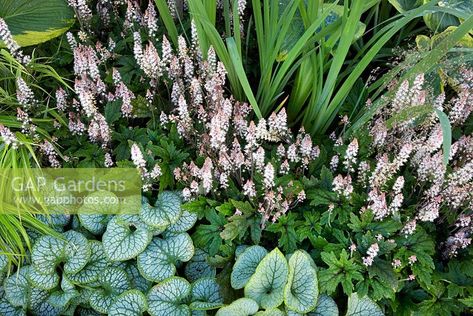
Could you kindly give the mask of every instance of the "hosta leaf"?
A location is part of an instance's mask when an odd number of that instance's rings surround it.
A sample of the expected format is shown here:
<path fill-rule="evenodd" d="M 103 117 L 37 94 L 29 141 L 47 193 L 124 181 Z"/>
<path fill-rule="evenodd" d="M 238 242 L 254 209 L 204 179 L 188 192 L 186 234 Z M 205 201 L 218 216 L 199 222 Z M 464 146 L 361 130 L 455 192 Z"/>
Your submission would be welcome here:
<path fill-rule="evenodd" d="M 236 300 L 229 305 L 221 308 L 217 311 L 216 316 L 226 316 L 230 315 L 235 316 L 247 316 L 255 314 L 259 308 L 258 303 L 253 300 L 249 298 L 241 298 Z"/>
<path fill-rule="evenodd" d="M 211 278 L 203 278 L 198 280 L 192 285 L 191 296 L 191 301 L 190 308 L 194 310 L 207 310 L 219 308 L 223 305 L 223 298 L 220 292 L 220 288 L 218 284 L 215 279 Z"/>
<path fill-rule="evenodd" d="M 1 300 L 0 298 L 0 315 L 11 316 L 26 316 L 26 311 L 21 307 L 15 307 L 8 302 L 7 300 L 2 298 Z"/>
<path fill-rule="evenodd" d="M 28 46 L 33 45 L 47 41 L 64 33 L 74 22 L 74 11 L 68 5 L 66 1 L 62 0 L 45 0 L 41 1 L 21 0 L 0 0 L 0 17 L 4 19 L 18 44 L 21 46 Z"/>
<path fill-rule="evenodd" d="M 100 273 L 104 270 L 107 265 L 107 261 L 103 247 L 102 243 L 94 240 L 89 240 L 89 246 L 91 250 L 91 254 L 89 262 L 85 265 L 86 266 L 77 273 L 68 275 L 68 277 L 71 281 L 82 284 L 90 283 L 98 280 Z"/>
<path fill-rule="evenodd" d="M 290 309 L 300 313 L 308 313 L 316 307 L 318 298 L 318 287 L 317 272 L 315 266 L 315 264 L 312 259 L 306 252 L 299 250 L 292 254 L 289 260 L 289 268 L 288 281 L 284 290 L 284 299 L 286 306 Z"/>
<path fill-rule="evenodd" d="M 238 257 L 234 265 L 231 275 L 231 286 L 235 289 L 240 289 L 244 287 L 248 281 L 255 271 L 257 266 L 261 261 L 267 254 L 267 249 L 257 245 L 246 248 Z"/>
<path fill-rule="evenodd" d="M 99 281 L 101 285 L 101 289 L 96 289 L 91 292 L 89 300 L 91 307 L 97 311 L 103 313 L 107 313 L 109 309 L 116 297 L 130 288 L 130 283 L 127 275 L 125 271 L 121 269 L 114 267 L 109 267 L 102 272 L 99 277 Z"/>
<path fill-rule="evenodd" d="M 80 222 L 82 226 L 93 234 L 96 235 L 100 235 L 104 233 L 111 216 L 112 215 L 98 214 L 78 214 L 78 217 Z"/>
<path fill-rule="evenodd" d="M 51 274 L 41 274 L 36 271 L 36 269 L 29 269 L 28 278 L 28 279 L 33 286 L 44 290 L 48 290 L 52 289 L 58 285 L 59 281 L 59 276 L 57 273 Z"/>
<path fill-rule="evenodd" d="M 91 254 L 90 246 L 86 237 L 79 233 L 71 230 L 64 233 L 63 235 L 67 241 L 65 248 L 65 255 L 64 272 L 69 273 L 76 273 L 82 269 L 86 265 L 90 258 Z"/>
<path fill-rule="evenodd" d="M 28 281 L 27 277 L 29 273 L 30 266 L 26 266 L 21 268 L 18 272 L 12 274 L 5 280 L 4 285 L 5 296 L 10 304 L 16 307 L 21 306 L 25 306 L 28 304 L 29 288 Z"/>
<path fill-rule="evenodd" d="M 367 296 L 360 298 L 357 293 L 354 293 L 349 296 L 346 316 L 384 316 L 384 315 L 380 307 Z"/>
<path fill-rule="evenodd" d="M 165 239 L 154 238 L 153 240 L 143 253 L 138 256 L 138 268 L 143 276 L 147 279 L 152 281 L 159 282 L 174 275 L 176 270 L 175 264 L 179 262 L 187 262 L 192 258 L 194 251 L 192 240 L 187 233 L 183 233 L 176 236 Z"/>
<path fill-rule="evenodd" d="M 50 236 L 43 236 L 38 239 L 34 245 L 32 250 L 31 259 L 33 266 L 38 273 L 47 274 L 54 274 L 56 269 L 56 265 L 65 259 L 65 249 L 66 241 L 58 239 L 54 237 Z"/>
<path fill-rule="evenodd" d="M 244 289 L 245 296 L 254 300 L 264 309 L 269 309 L 277 307 L 283 302 L 284 296 L 284 288 L 288 278 L 288 265 L 284 256 L 277 247 L 264 257 L 257 267 L 255 272 L 251 277 Z"/>
<path fill-rule="evenodd" d="M 179 218 L 175 223 L 170 225 L 166 230 L 168 232 L 178 233 L 185 232 L 189 230 L 193 227 L 197 220 L 197 215 L 196 213 L 192 213 L 185 210 L 184 210 Z"/>
<path fill-rule="evenodd" d="M 138 316 L 142 315 L 147 308 L 147 304 L 145 295 L 141 292 L 137 290 L 130 290 L 119 295 L 108 311 L 108 315 L 115 316 Z"/>
<path fill-rule="evenodd" d="M 169 316 L 188 316 L 191 312 L 189 307 L 184 303 L 191 291 L 191 285 L 185 279 L 178 277 L 173 277 L 168 279 L 167 279 L 153 287 L 148 294 L 148 311 L 151 316 L 160 316 L 164 315 Z"/>
<path fill-rule="evenodd" d="M 140 215 L 143 221 L 147 224 L 154 227 L 166 227 L 177 222 L 182 213 L 181 206 L 181 202 L 180 198 L 177 194 L 170 192 L 163 192 L 159 194 L 154 207 L 145 201 L 140 212 Z"/>
<path fill-rule="evenodd" d="M 114 217 L 108 224 L 102 239 L 106 256 L 113 261 L 123 261 L 134 258 L 144 250 L 150 242 L 152 238 L 152 234 L 147 225 L 142 223 L 138 215 L 120 215 Z"/>
<path fill-rule="evenodd" d="M 456 15 L 441 12 L 427 13 L 423 17 L 426 24 L 433 32 L 439 33 L 445 30 L 450 26 L 458 26 L 461 21 Z M 469 14 L 473 13 L 473 0 L 444 0 L 438 5 L 450 9 L 454 9 L 464 14 Z M 424 0 L 424 3 L 428 2 L 428 0 Z"/>
<path fill-rule="evenodd" d="M 188 280 L 192 282 L 204 277 L 216 277 L 216 268 L 211 266 L 207 261 L 208 255 L 206 252 L 196 247 L 194 255 L 188 263 L 185 268 L 185 275 Z"/>
<path fill-rule="evenodd" d="M 334 300 L 329 296 L 325 294 L 323 294 L 319 296 L 319 297 L 315 311 L 309 313 L 308 315 L 311 316 L 338 316 L 339 314 L 338 308 Z"/>

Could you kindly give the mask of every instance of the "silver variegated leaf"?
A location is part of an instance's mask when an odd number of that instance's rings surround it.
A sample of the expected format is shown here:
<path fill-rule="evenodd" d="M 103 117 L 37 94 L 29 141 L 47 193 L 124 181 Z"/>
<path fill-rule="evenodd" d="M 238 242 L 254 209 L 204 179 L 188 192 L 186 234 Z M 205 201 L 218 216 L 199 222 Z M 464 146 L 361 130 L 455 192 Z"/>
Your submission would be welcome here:
<path fill-rule="evenodd" d="M 91 250 L 87 238 L 81 234 L 72 230 L 71 230 L 64 233 L 63 235 L 67 241 L 65 248 L 65 255 L 64 272 L 71 274 L 76 273 L 82 269 L 86 265 L 89 260 L 91 255 Z"/>
<path fill-rule="evenodd" d="M 185 303 L 191 291 L 191 286 L 187 280 L 179 277 L 171 277 L 156 285 L 152 288 L 148 294 L 148 311 L 151 316 L 161 316 L 165 315 L 170 316 L 189 316 L 191 312 L 190 307 Z"/>
<path fill-rule="evenodd" d="M 185 267 L 185 275 L 188 280 L 192 282 L 205 277 L 216 277 L 216 268 L 210 265 L 207 260 L 208 254 L 204 251 L 196 247 L 194 255 Z"/>
<path fill-rule="evenodd" d="M 321 294 L 318 300 L 316 309 L 308 314 L 310 316 L 338 316 L 339 314 L 338 308 L 337 305 L 333 299 L 329 296 L 325 294 Z"/>
<path fill-rule="evenodd" d="M 231 275 L 231 286 L 235 289 L 240 289 L 244 288 L 249 279 L 253 275 L 256 270 L 256 268 L 261 261 L 267 254 L 267 250 L 260 246 L 255 245 L 247 248 L 239 255 L 234 265 Z"/>
<path fill-rule="evenodd" d="M 144 278 L 140 273 L 137 267 L 136 266 L 136 262 L 134 262 L 126 265 L 124 269 L 127 273 L 131 282 L 131 288 L 140 290 L 141 292 L 146 293 L 147 293 L 152 286 L 153 284 L 152 282 Z"/>
<path fill-rule="evenodd" d="M 245 296 L 254 300 L 264 309 L 269 309 L 277 307 L 284 301 L 284 288 L 287 282 L 288 276 L 288 265 L 284 256 L 277 247 L 263 258 L 257 267 L 255 272 L 251 277 L 244 289 Z"/>
<path fill-rule="evenodd" d="M 141 292 L 137 290 L 130 290 L 121 294 L 115 301 L 111 306 L 108 312 L 108 316 L 138 316 L 142 315 L 147 308 L 147 303 L 145 295 Z"/>
<path fill-rule="evenodd" d="M 29 293 L 30 287 L 28 283 L 28 275 L 31 268 L 30 266 L 25 266 L 15 273 L 11 274 L 4 282 L 4 286 L 5 296 L 9 303 L 14 307 L 27 306 L 29 299 Z"/>
<path fill-rule="evenodd" d="M 319 293 L 318 288 L 317 270 L 315 264 L 310 256 L 304 251 L 299 250 L 292 254 L 289 260 L 289 269 L 288 280 L 284 290 L 284 300 L 286 307 L 300 313 L 307 313 L 316 308 Z"/>
<path fill-rule="evenodd" d="M 185 232 L 191 229 L 195 224 L 197 220 L 197 215 L 196 213 L 192 213 L 185 210 L 184 210 L 179 218 L 175 223 L 168 226 L 166 230 L 167 232 L 180 233 Z"/>
<path fill-rule="evenodd" d="M 165 228 L 177 222 L 182 213 L 181 206 L 181 201 L 180 197 L 176 194 L 171 192 L 166 191 L 159 194 L 154 207 L 145 201 L 143 204 L 140 213 L 142 220 L 147 224 L 151 226 L 161 228 Z"/>
<path fill-rule="evenodd" d="M 89 240 L 89 246 L 91 250 L 91 254 L 89 262 L 77 273 L 68 275 L 68 278 L 72 281 L 76 283 L 85 284 L 93 282 L 98 280 L 100 274 L 106 267 L 108 263 L 105 254 L 102 243 L 98 241 L 94 240 Z"/>
<path fill-rule="evenodd" d="M 229 305 L 221 308 L 217 311 L 216 316 L 230 316 L 228 315 L 237 316 L 247 316 L 255 314 L 259 308 L 258 303 L 253 300 L 249 298 L 241 298 L 236 300 Z"/>
<path fill-rule="evenodd" d="M 89 302 L 92 308 L 97 311 L 101 313 L 107 313 L 112 304 L 117 297 L 121 294 L 126 291 L 130 288 L 130 284 L 128 276 L 124 270 L 118 268 L 112 267 L 108 267 L 101 273 L 99 277 L 99 281 L 101 285 L 101 288 L 92 290 L 90 295 Z"/>
<path fill-rule="evenodd" d="M 32 264 L 35 269 L 38 273 L 46 274 L 50 275 L 55 273 L 56 266 L 65 259 L 65 249 L 66 241 L 58 239 L 52 236 L 41 236 L 36 242 L 33 247 L 31 257 Z"/>
<path fill-rule="evenodd" d="M 384 316 L 384 314 L 379 306 L 367 296 L 360 298 L 357 293 L 353 293 L 349 296 L 346 316 Z"/>
<path fill-rule="evenodd" d="M 50 290 L 57 286 L 59 283 L 59 276 L 57 273 L 51 274 L 41 274 L 36 271 L 36 269 L 29 269 L 28 278 L 29 282 L 35 287 L 45 290 Z"/>
<path fill-rule="evenodd" d="M 218 284 L 214 278 L 203 278 L 198 280 L 192 285 L 191 296 L 191 301 L 190 308 L 194 310 L 209 310 L 218 308 L 222 307 L 223 303 L 223 298 L 220 292 L 220 288 Z"/>
<path fill-rule="evenodd" d="M 260 311 L 255 314 L 255 316 L 286 316 L 286 314 L 282 311 L 276 308 L 267 310 L 264 311 Z"/>
<path fill-rule="evenodd" d="M 108 223 L 110 219 L 111 215 L 101 214 L 80 214 L 79 212 L 78 217 L 80 222 L 82 226 L 93 234 L 96 235 L 100 235 L 104 233 L 106 229 Z"/>
<path fill-rule="evenodd" d="M 21 307 L 16 307 L 10 304 L 7 299 L 2 298 L 1 300 L 0 298 L 0 315 L 11 316 L 26 316 L 26 311 Z"/>
<path fill-rule="evenodd" d="M 150 242 L 152 238 L 152 234 L 148 226 L 141 221 L 139 215 L 120 215 L 114 217 L 108 224 L 107 228 L 102 238 L 102 240 L 106 256 L 112 261 L 124 261 L 134 258 L 144 250 Z"/>
<path fill-rule="evenodd" d="M 137 263 L 141 274 L 147 279 L 155 282 L 159 282 L 174 275 L 176 270 L 176 263 L 189 261 L 192 257 L 194 253 L 193 241 L 187 233 L 182 233 L 177 236 L 165 239 L 154 238 L 148 247 L 138 257 Z"/>

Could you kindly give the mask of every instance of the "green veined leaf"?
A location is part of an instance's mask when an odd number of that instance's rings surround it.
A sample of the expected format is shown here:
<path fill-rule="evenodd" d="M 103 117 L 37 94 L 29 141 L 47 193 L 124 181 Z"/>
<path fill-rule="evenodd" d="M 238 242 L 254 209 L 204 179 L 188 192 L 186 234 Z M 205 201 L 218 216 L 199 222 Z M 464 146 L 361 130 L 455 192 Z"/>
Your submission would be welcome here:
<path fill-rule="evenodd" d="M 103 234 L 111 217 L 110 215 L 100 214 L 80 214 L 79 212 L 78 217 L 82 226 L 93 234 L 95 235 L 99 235 Z"/>
<path fill-rule="evenodd" d="M 230 315 L 235 316 L 247 316 L 255 314 L 259 308 L 258 303 L 253 300 L 249 298 L 241 298 L 236 300 L 229 305 L 221 308 L 217 311 L 216 316 L 226 316 Z"/>
<path fill-rule="evenodd" d="M 65 258 L 65 249 L 66 241 L 57 239 L 57 238 L 50 236 L 41 236 L 35 243 L 32 250 L 31 259 L 33 266 L 37 271 L 38 273 L 49 274 L 55 274 L 56 265 L 61 262 L 61 258 Z"/>
<path fill-rule="evenodd" d="M 316 269 L 315 264 L 310 256 L 304 251 L 299 250 L 292 254 L 289 260 L 289 269 L 288 280 L 284 290 L 284 299 L 286 306 L 290 309 L 300 313 L 307 313 L 316 308 L 319 293 L 318 288 L 317 270 Z"/>
<path fill-rule="evenodd" d="M 63 233 L 63 235 L 67 242 L 65 246 L 65 254 L 64 273 L 76 273 L 82 269 L 86 265 L 89 260 L 91 255 L 91 250 L 87 238 L 82 234 L 72 230 Z"/>
<path fill-rule="evenodd" d="M 179 218 L 175 223 L 170 225 L 166 230 L 167 232 L 180 233 L 185 232 L 189 230 L 193 227 L 197 220 L 197 215 L 198 214 L 189 212 L 185 210 L 184 210 Z"/>
<path fill-rule="evenodd" d="M 29 272 L 30 266 L 24 266 L 17 272 L 9 276 L 5 281 L 3 286 L 5 293 L 4 293 L 6 298 L 11 305 L 15 307 L 23 306 L 27 306 L 28 302 L 28 298 L 30 286 L 29 286 L 27 277 Z"/>
<path fill-rule="evenodd" d="M 148 295 L 148 306 L 149 304 L 148 312 L 153 316 L 160 316 L 164 315 L 171 316 L 189 316 L 191 312 L 189 306 L 184 303 L 191 291 L 191 285 L 185 279 L 178 277 L 171 277 L 158 284 L 151 289 Z"/>
<path fill-rule="evenodd" d="M 176 194 L 171 192 L 163 192 L 159 194 L 154 207 L 153 207 L 148 203 L 143 203 L 140 213 L 140 216 L 145 223 L 151 226 L 161 228 L 165 228 L 172 224 L 176 223 L 181 215 L 182 212 L 181 207 L 181 201 L 180 197 Z"/>
<path fill-rule="evenodd" d="M 131 282 L 131 288 L 140 290 L 144 293 L 147 293 L 151 287 L 152 287 L 153 283 L 143 277 L 140 273 L 136 265 L 136 261 L 132 263 L 128 264 L 127 265 L 124 269 L 127 273 Z"/>
<path fill-rule="evenodd" d="M 108 315 L 115 316 L 138 316 L 142 315 L 147 308 L 147 304 L 145 295 L 141 292 L 137 290 L 130 290 L 123 293 L 119 296 L 117 298 L 108 311 Z"/>
<path fill-rule="evenodd" d="M 35 287 L 45 290 L 50 290 L 57 286 L 59 282 L 59 276 L 57 273 L 51 274 L 41 274 L 37 272 L 36 273 L 36 269 L 29 269 L 28 278 L 29 282 Z"/>
<path fill-rule="evenodd" d="M 443 160 L 445 165 L 447 165 L 449 160 L 450 155 L 452 138 L 452 134 L 451 125 L 447 115 L 439 109 L 435 109 L 437 115 L 439 119 L 442 131 L 443 141 L 443 152 L 444 158 Z"/>
<path fill-rule="evenodd" d="M 220 288 L 218 284 L 214 278 L 203 278 L 198 280 L 192 285 L 191 296 L 191 301 L 190 308 L 194 310 L 209 310 L 219 308 L 223 305 L 223 298 L 220 292 Z"/>
<path fill-rule="evenodd" d="M 101 242 L 94 240 L 90 240 L 89 244 L 91 251 L 91 255 L 90 259 L 85 266 L 78 272 L 74 274 L 69 274 L 68 277 L 71 281 L 82 284 L 85 284 L 97 281 L 101 272 L 105 269 L 108 263 L 105 254 L 103 246 Z"/>
<path fill-rule="evenodd" d="M 117 268 L 113 267 L 109 267 L 102 272 L 99 277 L 99 281 L 101 288 L 96 289 L 92 290 L 90 295 L 89 302 L 92 308 L 97 311 L 101 313 L 107 313 L 116 298 L 121 294 L 126 291 L 130 288 L 130 284 L 128 276 L 124 270 Z"/>
<path fill-rule="evenodd" d="M 264 311 L 260 311 L 255 314 L 255 316 L 286 316 L 286 314 L 282 311 L 276 308 L 267 310 Z"/>
<path fill-rule="evenodd" d="M 115 217 L 107 224 L 107 229 L 103 235 L 102 240 L 106 256 L 112 261 L 123 261 L 131 259 L 135 257 L 145 249 L 151 241 L 152 237 L 152 233 L 148 226 L 142 222 L 138 215 L 120 215 Z"/>
<path fill-rule="evenodd" d="M 321 294 L 319 297 L 315 311 L 308 313 L 308 316 L 337 316 L 339 315 L 339 311 L 337 305 L 333 299 L 329 296 L 325 294 Z"/>
<path fill-rule="evenodd" d="M 1 300 L 0 298 L 0 315 L 17 316 L 26 316 L 26 311 L 21 307 L 16 307 L 10 304 L 6 299 L 2 298 Z"/>
<path fill-rule="evenodd" d="M 244 288 L 248 281 L 254 273 L 258 265 L 261 261 L 267 254 L 267 250 L 260 246 L 255 245 L 250 247 L 246 248 L 238 258 L 235 263 L 231 275 L 231 286 L 235 289 L 239 289 Z"/>
<path fill-rule="evenodd" d="M 264 309 L 270 309 L 278 306 L 283 302 L 284 296 L 284 289 L 288 276 L 288 265 L 284 256 L 277 247 L 264 257 L 257 267 L 255 272 L 251 277 L 244 289 L 245 296 L 254 300 Z"/>
<path fill-rule="evenodd" d="M 194 253 L 194 248 L 191 237 L 186 233 L 184 233 L 165 239 L 154 238 L 148 247 L 137 258 L 138 268 L 143 276 L 147 279 L 155 282 L 159 282 L 174 275 L 176 270 L 175 264 L 179 262 L 186 262 L 190 260 Z"/>
<path fill-rule="evenodd" d="M 353 293 L 349 296 L 346 316 L 384 316 L 384 314 L 379 306 L 368 297 L 359 298 L 358 293 Z"/>
<path fill-rule="evenodd" d="M 53 307 L 63 310 L 67 309 L 72 300 L 73 300 L 80 296 L 80 292 L 76 289 L 73 283 L 64 275 L 61 281 L 61 288 L 51 293 L 46 302 Z"/>
<path fill-rule="evenodd" d="M 208 254 L 204 251 L 196 247 L 195 253 L 191 260 L 187 264 L 184 271 L 186 277 L 189 281 L 193 282 L 201 278 L 208 277 L 216 277 L 216 268 L 210 265 L 207 260 Z"/>
<path fill-rule="evenodd" d="M 15 39 L 20 46 L 26 46 L 35 45 L 49 40 L 62 34 L 70 28 L 74 22 L 74 13 L 65 0 L 44 0 L 40 1 L 22 0 L 0 0 L 0 17 L 4 19 Z"/>

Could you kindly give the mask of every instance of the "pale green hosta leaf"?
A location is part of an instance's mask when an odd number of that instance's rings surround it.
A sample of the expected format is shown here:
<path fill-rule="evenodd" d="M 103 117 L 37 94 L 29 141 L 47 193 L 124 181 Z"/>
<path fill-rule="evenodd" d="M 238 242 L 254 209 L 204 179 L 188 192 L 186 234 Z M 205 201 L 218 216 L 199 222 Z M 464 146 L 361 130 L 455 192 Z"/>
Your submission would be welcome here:
<path fill-rule="evenodd" d="M 0 17 L 4 18 L 15 39 L 20 46 L 26 46 L 35 45 L 49 40 L 62 34 L 74 24 L 74 11 L 68 5 L 66 1 L 62 0 L 44 0 L 40 1 L 22 0 L 0 0 Z"/>
<path fill-rule="evenodd" d="M 217 311 L 216 316 L 230 316 L 228 315 L 237 316 L 247 316 L 255 314 L 259 308 L 258 303 L 253 300 L 249 298 L 241 298 L 236 300 L 229 305 L 221 308 Z"/>
<path fill-rule="evenodd" d="M 384 314 L 379 306 L 368 297 L 366 296 L 361 298 L 356 294 L 358 293 L 354 293 L 349 296 L 346 316 L 384 316 Z"/>
<path fill-rule="evenodd" d="M 284 288 L 288 278 L 288 265 L 284 256 L 277 247 L 264 257 L 257 267 L 255 272 L 251 277 L 244 289 L 245 296 L 254 300 L 264 309 L 269 309 L 277 307 L 284 301 Z"/>
<path fill-rule="evenodd" d="M 92 308 L 97 311 L 101 313 L 107 313 L 110 307 L 116 298 L 122 293 L 126 291 L 130 288 L 130 284 L 128 276 L 124 270 L 117 268 L 113 267 L 109 267 L 102 272 L 99 277 L 99 281 L 101 285 L 101 288 L 92 290 L 90 296 L 89 301 Z"/>
<path fill-rule="evenodd" d="M 333 299 L 329 296 L 325 294 L 321 294 L 318 300 L 316 309 L 308 314 L 310 316 L 337 316 L 339 315 L 339 311 L 337 305 Z"/>
<path fill-rule="evenodd" d="M 152 234 L 148 226 L 141 221 L 139 215 L 120 215 L 114 217 L 108 224 L 102 240 L 106 256 L 113 261 L 123 261 L 134 258 L 144 250 L 150 242 L 152 238 Z"/>
<path fill-rule="evenodd" d="M 100 274 L 106 267 L 108 262 L 106 258 L 102 243 L 98 241 L 94 240 L 90 240 L 89 244 L 91 251 L 91 256 L 89 261 L 78 273 L 68 275 L 68 278 L 72 281 L 77 283 L 84 284 L 90 283 L 98 280 Z"/>
<path fill-rule="evenodd" d="M 238 257 L 234 265 L 231 275 L 231 286 L 235 289 L 239 289 L 244 288 L 248 281 L 254 273 L 258 265 L 261 261 L 267 254 L 267 249 L 257 245 L 246 248 Z"/>
<path fill-rule="evenodd" d="M 188 280 L 192 282 L 205 277 L 216 277 L 216 268 L 211 266 L 207 261 L 208 255 L 206 252 L 196 247 L 194 255 L 191 259 L 187 264 L 185 268 L 185 275 Z"/>
<path fill-rule="evenodd" d="M 300 313 L 307 313 L 311 311 L 316 307 L 319 293 L 316 267 L 311 257 L 304 251 L 299 250 L 292 254 L 289 260 L 289 268 L 288 281 L 284 290 L 284 299 L 286 306 L 290 309 Z"/>
<path fill-rule="evenodd" d="M 136 262 L 131 263 L 133 264 L 127 264 L 125 268 L 124 269 L 127 273 L 131 282 L 131 288 L 140 290 L 141 291 L 145 293 L 147 293 L 152 286 L 153 284 L 152 282 L 144 278 L 140 273 L 137 267 L 136 266 Z"/>
<path fill-rule="evenodd" d="M 24 306 L 28 305 L 29 297 L 29 292 L 30 286 L 29 286 L 27 277 L 28 277 L 30 266 L 24 266 L 18 271 L 12 274 L 5 280 L 4 285 L 5 296 L 9 303 L 15 307 Z"/>
<path fill-rule="evenodd" d="M 185 303 L 191 291 L 191 286 L 187 280 L 179 277 L 171 277 L 156 285 L 152 288 L 148 294 L 148 311 L 151 316 L 188 316 L 191 312 L 189 306 Z"/>
<path fill-rule="evenodd" d="M 108 315 L 113 316 L 138 316 L 142 315 L 147 308 L 147 304 L 145 295 L 141 292 L 137 290 L 130 290 L 119 295 L 108 311 Z"/>
<path fill-rule="evenodd" d="M 59 276 L 57 273 L 51 274 L 41 274 L 36 271 L 36 269 L 29 269 L 28 278 L 29 282 L 35 287 L 45 290 L 50 290 L 57 286 L 59 282 Z"/>
<path fill-rule="evenodd" d="M 154 227 L 165 228 L 172 224 L 176 223 L 181 215 L 182 212 L 181 207 L 181 201 L 180 197 L 176 194 L 171 192 L 163 192 L 159 194 L 154 207 L 145 201 L 143 204 L 140 213 L 142 220 L 147 224 Z"/>
<path fill-rule="evenodd" d="M 223 298 L 220 292 L 220 288 L 218 284 L 215 279 L 211 278 L 203 278 L 198 280 L 192 285 L 191 296 L 191 301 L 190 308 L 194 310 L 207 310 L 219 308 L 223 305 Z"/>
<path fill-rule="evenodd" d="M 189 230 L 193 227 L 197 220 L 197 215 L 198 214 L 189 212 L 185 210 L 184 210 L 179 218 L 175 223 L 170 225 L 166 230 L 167 232 L 180 233 L 185 232 Z"/>
<path fill-rule="evenodd" d="M 82 269 L 86 265 L 89 260 L 91 255 L 91 250 L 87 238 L 81 234 L 77 232 L 71 230 L 64 233 L 63 235 L 67 241 L 65 248 L 65 255 L 66 257 L 64 265 L 64 272 L 72 274 L 72 273 L 76 273 Z"/>
<path fill-rule="evenodd" d="M 99 214 L 80 214 L 79 212 L 78 217 L 80 222 L 82 226 L 93 234 L 96 235 L 100 235 L 104 233 L 106 229 L 108 223 L 111 217 L 111 215 Z"/>
<path fill-rule="evenodd" d="M 166 239 L 154 238 L 148 247 L 137 258 L 138 268 L 143 276 L 147 279 L 155 282 L 159 282 L 174 275 L 176 270 L 175 264 L 179 262 L 187 262 L 192 258 L 194 251 L 192 240 L 186 232 Z"/>
<path fill-rule="evenodd" d="M 282 311 L 276 308 L 272 309 L 263 311 L 260 311 L 255 314 L 255 316 L 286 316 L 286 314 Z"/>

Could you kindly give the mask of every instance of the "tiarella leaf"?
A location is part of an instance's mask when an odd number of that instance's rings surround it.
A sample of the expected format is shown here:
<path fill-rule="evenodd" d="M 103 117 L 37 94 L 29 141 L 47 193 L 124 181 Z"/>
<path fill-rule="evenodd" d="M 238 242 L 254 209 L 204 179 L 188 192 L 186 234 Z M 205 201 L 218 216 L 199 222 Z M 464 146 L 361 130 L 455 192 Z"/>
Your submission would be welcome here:
<path fill-rule="evenodd" d="M 104 233 L 106 229 L 108 223 L 110 219 L 111 215 L 99 214 L 78 214 L 78 217 L 82 226 L 93 234 L 96 235 L 100 235 Z"/>
<path fill-rule="evenodd" d="M 92 308 L 97 311 L 101 313 L 107 313 L 109 309 L 116 297 L 130 288 L 130 283 L 127 275 L 125 271 L 121 269 L 113 267 L 109 267 L 104 270 L 99 277 L 99 281 L 103 288 L 92 290 L 89 301 Z"/>
<path fill-rule="evenodd" d="M 329 296 L 325 294 L 321 294 L 318 300 L 316 309 L 308 314 L 310 316 L 337 316 L 339 315 L 339 311 L 337 305 L 333 299 Z"/>
<path fill-rule="evenodd" d="M 231 286 L 235 289 L 239 289 L 244 288 L 246 284 L 250 278 L 255 272 L 258 265 L 261 261 L 267 254 L 267 249 L 257 245 L 246 248 L 238 257 L 234 265 L 231 275 Z"/>
<path fill-rule="evenodd" d="M 368 297 L 367 296 L 360 298 L 357 293 L 353 293 L 349 296 L 346 316 L 384 316 L 384 314 L 379 306 Z"/>
<path fill-rule="evenodd" d="M 91 255 L 91 250 L 87 238 L 81 234 L 77 232 L 71 230 L 64 233 L 63 235 L 67 241 L 64 252 L 66 257 L 64 265 L 64 272 L 72 274 L 76 273 L 82 269 L 86 265 L 89 260 Z"/>
<path fill-rule="evenodd" d="M 27 277 L 29 273 L 30 266 L 24 266 L 17 272 L 12 274 L 5 280 L 4 285 L 5 296 L 8 301 L 11 305 L 16 307 L 21 306 L 25 306 L 28 304 L 28 300 L 30 285 L 29 287 Z"/>
<path fill-rule="evenodd" d="M 108 262 L 106 258 L 102 243 L 98 241 L 92 240 L 88 242 L 91 250 L 91 256 L 89 261 L 83 269 L 76 273 L 68 275 L 69 279 L 77 283 L 84 284 L 93 282 L 97 280 L 100 274 L 105 268 Z"/>
<path fill-rule="evenodd" d="M 159 194 L 154 207 L 153 207 L 147 203 L 144 203 L 140 212 L 140 215 L 143 221 L 147 224 L 154 227 L 166 227 L 177 222 L 182 213 L 181 206 L 181 202 L 180 198 L 177 194 L 170 192 L 163 192 Z"/>
<path fill-rule="evenodd" d="M 191 301 L 190 308 L 194 310 L 207 310 L 219 308 L 223 305 L 223 298 L 220 292 L 220 288 L 218 284 L 215 279 L 211 278 L 203 278 L 198 280 L 192 285 L 191 296 Z"/>
<path fill-rule="evenodd" d="M 138 215 L 120 215 L 114 217 L 108 224 L 107 229 L 102 238 L 102 240 L 106 256 L 113 261 L 124 261 L 134 258 L 144 250 L 150 242 L 152 238 L 152 233 L 146 224 L 142 223 Z"/>
<path fill-rule="evenodd" d="M 55 273 L 56 265 L 62 261 L 65 257 L 65 249 L 66 241 L 57 239 L 57 238 L 50 236 L 41 236 L 36 242 L 33 247 L 31 257 L 32 264 L 38 273 L 51 275 Z"/>
<path fill-rule="evenodd" d="M 235 316 L 247 316 L 255 314 L 259 308 L 258 303 L 253 300 L 249 298 L 241 298 L 236 300 L 229 305 L 221 308 L 217 311 L 216 316 L 226 316 L 230 315 Z"/>
<path fill-rule="evenodd" d="M 185 210 L 184 210 L 178 220 L 173 224 L 167 227 L 166 231 L 171 232 L 178 233 L 185 232 L 191 229 L 195 224 L 197 220 L 197 215 L 196 213 L 192 213 Z"/>
<path fill-rule="evenodd" d="M 316 307 L 318 298 L 318 287 L 317 272 L 315 264 L 310 256 L 304 251 L 299 250 L 292 254 L 289 260 L 289 268 L 288 281 L 284 290 L 284 299 L 286 306 L 290 309 L 300 313 L 307 313 L 311 311 Z"/>
<path fill-rule="evenodd" d="M 191 259 L 187 264 L 185 268 L 185 275 L 188 280 L 192 282 L 204 277 L 216 277 L 216 268 L 211 266 L 207 261 L 208 255 L 206 252 L 200 249 L 196 248 L 194 256 Z"/>
<path fill-rule="evenodd" d="M 244 289 L 245 296 L 254 300 L 264 309 L 269 309 L 277 307 L 284 301 L 284 289 L 288 276 L 288 265 L 284 256 L 277 247 L 264 257 L 257 267 L 255 272 L 251 277 Z"/>
<path fill-rule="evenodd" d="M 164 240 L 163 239 L 155 238 L 147 248 L 138 257 L 138 267 L 142 275 L 147 279 L 152 281 L 159 282 L 174 275 L 176 270 L 175 264 L 179 262 L 184 262 L 188 261 L 192 258 L 194 251 L 192 240 L 186 232 Z"/>
<path fill-rule="evenodd" d="M 28 279 L 33 286 L 44 290 L 50 290 L 57 286 L 59 282 L 59 276 L 57 273 L 49 274 L 51 275 L 45 274 L 41 274 L 36 271 L 36 269 L 29 269 L 28 278 Z"/>
<path fill-rule="evenodd" d="M 141 292 L 137 290 L 130 290 L 119 295 L 108 311 L 108 315 L 115 316 L 137 316 L 142 315 L 147 308 L 147 304 L 145 295 Z"/>
<path fill-rule="evenodd" d="M 171 316 L 188 316 L 191 312 L 189 307 L 185 303 L 186 299 L 191 291 L 191 285 L 185 279 L 178 277 L 171 277 L 158 284 L 151 289 L 148 295 L 148 306 L 149 304 L 148 312 L 153 316 L 160 316 L 164 315 Z"/>

